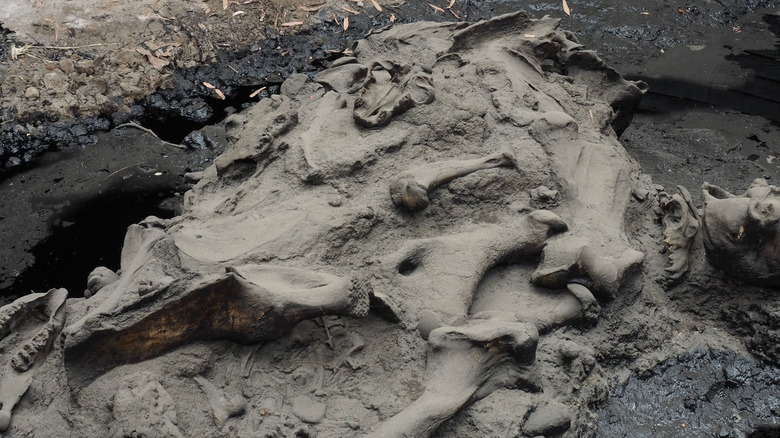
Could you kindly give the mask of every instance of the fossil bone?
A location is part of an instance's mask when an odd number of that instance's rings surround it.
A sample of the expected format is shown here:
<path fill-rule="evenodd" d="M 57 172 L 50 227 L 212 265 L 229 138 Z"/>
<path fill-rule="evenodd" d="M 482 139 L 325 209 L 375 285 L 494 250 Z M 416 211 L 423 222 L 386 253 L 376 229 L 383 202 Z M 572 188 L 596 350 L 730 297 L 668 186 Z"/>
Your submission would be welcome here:
<path fill-rule="evenodd" d="M 27 295 L 0 309 L 0 320 L 2 337 L 5 338 L 12 330 L 21 329 L 24 341 L 12 351 L 0 384 L 0 431 L 5 431 L 10 427 L 12 411 L 32 383 L 36 371 L 45 360 L 59 335 L 65 322 L 65 302 L 68 295 L 66 289 L 53 289 L 46 293 L 35 293 Z M 47 321 L 42 327 L 34 322 L 38 318 L 32 317 L 36 312 Z M 32 335 L 31 339 L 26 337 Z"/>
<path fill-rule="evenodd" d="M 755 179 L 744 195 L 736 196 L 718 187 L 705 183 L 702 192 L 704 204 L 702 223 L 704 245 L 708 261 L 717 268 L 749 283 L 772 286 L 780 286 L 780 211 L 780 188 L 770 185 L 763 179 Z"/>
<path fill-rule="evenodd" d="M 428 193 L 434 189 L 452 180 L 480 170 L 513 165 L 513 161 L 507 153 L 499 152 L 485 157 L 471 160 L 459 160 L 435 162 L 403 172 L 395 177 L 390 184 L 390 193 L 392 202 L 399 207 L 403 207 L 412 212 L 425 209 L 429 204 Z"/>
<path fill-rule="evenodd" d="M 567 230 L 567 224 L 554 213 L 544 210 L 538 210 L 526 215 L 521 215 L 507 223 L 487 226 L 474 231 L 433 238 L 408 241 L 397 251 L 385 259 L 372 282 L 375 298 L 380 298 L 396 317 L 413 328 L 417 323 L 417 313 L 410 308 L 427 309 L 453 317 L 465 317 L 477 286 L 487 270 L 499 264 L 538 255 L 542 250 L 549 236 Z"/>
<path fill-rule="evenodd" d="M 328 314 L 358 316 L 364 316 L 368 311 L 367 290 L 361 282 L 326 274 L 285 267 L 260 265 L 246 265 L 227 268 L 227 274 L 214 278 L 208 278 L 165 299 L 152 303 L 150 308 L 128 309 L 117 325 L 107 327 L 99 322 L 85 327 L 67 338 L 66 347 L 66 363 L 70 365 L 72 385 L 76 387 L 115 366 L 145 360 L 159 355 L 188 342 L 199 340 L 227 339 L 242 343 L 253 343 L 277 338 L 286 333 L 301 321 Z"/>
<path fill-rule="evenodd" d="M 221 429 L 229 418 L 243 414 L 246 409 L 246 403 L 242 396 L 237 394 L 229 398 L 219 389 L 212 383 L 201 376 L 195 376 L 193 378 L 205 394 L 212 409 L 215 424 Z"/>
<path fill-rule="evenodd" d="M 582 283 L 595 295 L 601 298 L 609 299 L 614 297 L 620 287 L 626 273 L 640 264 L 644 257 L 643 253 L 629 248 L 624 250 L 618 258 L 614 259 L 601 256 L 590 247 L 585 239 L 570 235 L 566 235 L 561 238 L 550 241 L 542 253 L 542 260 L 536 271 L 532 274 L 531 281 L 537 285 L 553 289 L 560 289 L 571 283 Z"/>
<path fill-rule="evenodd" d="M 672 264 L 664 269 L 670 273 L 670 278 L 678 279 L 688 271 L 690 253 L 695 236 L 698 234 L 699 226 L 698 214 L 688 190 L 681 186 L 677 186 L 678 193 L 661 200 L 660 205 L 664 213 L 662 221 L 665 226 L 664 235 L 664 241 L 668 246 L 670 253 L 669 257 Z"/>
<path fill-rule="evenodd" d="M 355 101 L 353 113 L 356 122 L 365 127 L 377 127 L 388 123 L 394 115 L 400 114 L 416 106 L 430 103 L 435 99 L 432 77 L 418 66 L 403 66 L 388 62 L 375 63 L 368 68 L 368 73 L 359 96 Z"/>
<path fill-rule="evenodd" d="M 368 438 L 403 438 L 407 437 L 422 438 L 432 436 L 437 428 L 450 418 L 474 402 L 487 396 L 501 388 L 517 388 L 535 392 L 541 389 L 536 373 L 535 362 L 538 333 L 534 326 L 512 321 L 494 319 L 472 321 L 469 325 L 460 327 L 440 327 L 430 332 L 428 341 L 429 347 L 425 378 L 425 389 L 422 395 L 408 407 L 379 425 L 377 429 L 367 435 Z"/>

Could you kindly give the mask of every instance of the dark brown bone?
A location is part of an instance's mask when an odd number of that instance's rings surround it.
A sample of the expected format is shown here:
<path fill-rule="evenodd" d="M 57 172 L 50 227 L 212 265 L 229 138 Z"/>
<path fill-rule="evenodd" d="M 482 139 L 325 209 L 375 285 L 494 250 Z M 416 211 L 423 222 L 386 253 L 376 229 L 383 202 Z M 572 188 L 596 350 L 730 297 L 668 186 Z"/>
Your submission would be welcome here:
<path fill-rule="evenodd" d="M 66 362 L 69 368 L 72 386 L 78 387 L 101 373 L 121 364 L 138 362 L 160 355 L 186 343 L 201 340 L 227 339 L 242 343 L 253 343 L 274 339 L 286 333 L 301 321 L 325 315 L 364 316 L 368 310 L 367 290 L 355 280 L 343 279 L 333 275 L 275 266 L 247 265 L 229 268 L 226 275 L 208 280 L 188 289 L 175 299 L 155 301 L 138 309 L 127 309 L 120 320 L 111 320 L 115 325 L 104 327 L 100 321 L 90 323 L 69 338 L 66 344 Z"/>

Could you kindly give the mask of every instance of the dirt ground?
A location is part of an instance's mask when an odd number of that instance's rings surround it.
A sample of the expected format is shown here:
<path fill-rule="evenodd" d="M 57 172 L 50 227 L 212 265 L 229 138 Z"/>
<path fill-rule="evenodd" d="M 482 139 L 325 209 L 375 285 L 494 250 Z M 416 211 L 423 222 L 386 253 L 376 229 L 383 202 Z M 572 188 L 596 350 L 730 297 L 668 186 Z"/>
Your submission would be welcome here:
<path fill-rule="evenodd" d="M 180 199 L 191 184 L 184 174 L 201 169 L 226 145 L 223 118 L 276 92 L 289 74 L 318 72 L 372 29 L 409 21 L 479 19 L 521 8 L 538 17 L 550 14 L 627 77 L 647 81 L 651 88 L 621 143 L 655 181 L 671 190 L 677 183 L 688 187 L 696 200 L 703 179 L 739 193 L 755 178 L 763 177 L 774 183 L 780 178 L 779 75 L 773 64 L 780 60 L 776 2 L 759 0 L 617 2 L 613 0 L 568 1 L 573 16 L 565 15 L 560 2 L 455 1 L 450 10 L 444 1 L 421 2 L 351 1 L 165 1 L 73 0 L 65 2 L 5 0 L 0 8 L 4 44 L 0 44 L 0 263 L 0 291 L 10 297 L 58 284 L 78 295 L 86 286 L 86 274 L 97 265 L 116 266 L 125 228 L 151 214 L 169 218 L 178 212 Z M 663 294 L 626 297 L 611 309 L 630 309 L 624 314 L 607 316 L 588 340 L 575 331 L 558 333 L 541 346 L 542 357 L 558 361 L 556 346 L 570 341 L 584 345 L 598 338 L 603 345 L 592 345 L 610 385 L 611 403 L 600 407 L 599 436 L 674 436 L 691 420 L 722 437 L 777 436 L 777 369 L 770 365 L 780 354 L 772 349 L 775 314 L 761 307 L 772 297 L 763 291 L 739 289 L 744 301 L 731 303 L 732 288 L 717 291 L 713 300 L 707 291 L 666 284 Z M 188 376 L 256 353 L 256 349 L 222 342 L 215 346 L 194 345 L 183 350 L 192 360 Z M 341 348 L 352 344 L 351 334 L 389 331 L 391 336 L 369 351 L 381 356 L 385 344 L 414 345 L 411 334 L 379 325 L 373 319 L 358 329 L 349 325 L 331 327 Z M 321 341 L 323 327 L 311 321 L 280 343 L 304 344 Z M 465 415 L 447 430 L 486 430 L 477 413 Z M 736 352 L 710 352 L 719 338 L 728 351 L 739 337 L 758 360 Z M 642 243 L 658 242 L 658 251 L 647 263 L 660 270 L 664 263 L 660 233 L 649 233 Z M 252 369 L 285 369 L 290 357 L 266 357 Z M 412 377 L 394 382 L 393 390 L 408 397 L 419 383 Z M 264 392 L 266 382 L 243 390 L 226 377 L 220 385 L 227 392 Z M 168 142 L 186 146 L 182 149 L 165 144 L 139 129 L 115 127 L 135 121 Z M 200 389 L 194 384 L 171 391 L 179 399 L 195 398 Z M 258 410 L 274 410 L 284 396 L 268 395 Z M 164 376 L 173 359 L 160 358 L 149 366 Z M 501 392 L 479 408 L 512 401 L 512 395 Z M 185 422 L 205 423 L 200 412 L 179 412 Z M 662 396 L 674 391 L 688 394 L 685 403 Z M 349 418 L 350 405 L 338 405 L 343 418 Z M 371 406 L 360 406 L 361 415 L 376 415 Z M 644 427 L 652 420 L 661 425 L 659 429 Z M 626 324 L 633 318 L 648 325 Z M 418 370 L 419 362 L 403 365 Z M 771 402 L 751 405 L 756 398 Z M 271 351 L 287 351 L 277 344 Z M 399 408 L 406 400 L 392 400 Z M 722 419 L 722 427 L 709 427 Z"/>

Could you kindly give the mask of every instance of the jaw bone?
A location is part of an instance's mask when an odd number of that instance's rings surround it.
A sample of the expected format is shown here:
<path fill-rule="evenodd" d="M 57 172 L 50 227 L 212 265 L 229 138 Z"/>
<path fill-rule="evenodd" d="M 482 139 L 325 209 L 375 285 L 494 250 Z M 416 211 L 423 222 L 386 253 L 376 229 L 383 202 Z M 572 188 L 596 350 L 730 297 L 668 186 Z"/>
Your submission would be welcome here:
<path fill-rule="evenodd" d="M 391 312 L 393 317 L 410 327 L 416 326 L 419 309 L 428 309 L 441 314 L 454 317 L 465 316 L 471 304 L 476 288 L 486 272 L 496 265 L 538 255 L 542 250 L 549 236 L 567 230 L 567 224 L 554 213 L 544 210 L 536 210 L 508 223 L 485 226 L 479 230 L 426 239 L 410 240 L 382 262 L 372 281 L 373 296 Z"/>
<path fill-rule="evenodd" d="M 425 389 L 422 395 L 408 407 L 379 425 L 367 438 L 423 438 L 431 436 L 440 425 L 468 406 L 501 388 L 518 388 L 536 392 L 540 390 L 535 365 L 536 349 L 538 341 L 538 332 L 533 325 L 495 319 L 485 321 L 476 320 L 464 327 L 439 327 L 430 333 Z"/>
<path fill-rule="evenodd" d="M 9 429 L 13 409 L 31 385 L 36 371 L 45 360 L 53 347 L 54 342 L 59 336 L 65 321 L 65 303 L 68 294 L 65 289 L 52 289 L 47 294 L 33 293 L 22 297 L 0 309 L 0 336 L 5 339 L 12 330 L 19 328 L 23 337 L 32 336 L 12 351 L 0 384 L 0 432 Z M 48 320 L 41 328 L 38 324 L 29 325 L 31 321 L 42 317 Z"/>
<path fill-rule="evenodd" d="M 78 387 L 115 366 L 142 361 L 160 355 L 186 343 L 201 340 L 227 339 L 242 343 L 253 343 L 274 339 L 288 332 L 301 321 L 325 315 L 364 316 L 368 311 L 368 293 L 360 282 L 332 275 L 279 266 L 247 265 L 227 268 L 225 276 L 207 279 L 189 288 L 183 282 L 173 284 L 171 288 L 182 287 L 183 293 L 169 292 L 170 299 L 161 299 L 137 308 L 126 309 L 122 317 L 98 321 L 69 336 L 66 343 L 66 361 L 72 386 Z"/>
<path fill-rule="evenodd" d="M 459 160 L 435 162 L 400 173 L 390 182 L 390 193 L 393 204 L 399 207 L 403 207 L 412 212 L 423 210 L 429 205 L 428 193 L 434 189 L 452 180 L 480 170 L 514 165 L 513 161 L 507 153 L 499 152 L 485 157 L 471 160 Z"/>
<path fill-rule="evenodd" d="M 698 233 L 699 227 L 699 219 L 697 211 L 693 204 L 690 193 L 683 186 L 678 186 L 678 193 L 661 200 L 660 204 L 664 214 L 662 221 L 665 226 L 664 235 L 664 243 L 669 247 L 671 265 L 664 269 L 670 273 L 670 279 L 678 279 L 688 271 L 690 252 L 695 237 Z"/>

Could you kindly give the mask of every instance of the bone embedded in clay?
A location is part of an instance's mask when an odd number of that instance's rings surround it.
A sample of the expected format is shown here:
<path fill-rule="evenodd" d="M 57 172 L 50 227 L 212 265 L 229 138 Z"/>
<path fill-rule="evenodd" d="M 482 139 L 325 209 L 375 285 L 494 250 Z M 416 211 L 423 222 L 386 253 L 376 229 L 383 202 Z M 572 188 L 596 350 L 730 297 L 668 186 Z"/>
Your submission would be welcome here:
<path fill-rule="evenodd" d="M 392 179 L 390 185 L 390 193 L 393 204 L 413 212 L 425 209 L 429 204 L 428 193 L 434 189 L 452 180 L 480 170 L 514 165 L 513 160 L 507 152 L 498 152 L 482 158 L 467 160 L 459 160 L 435 162 L 403 172 Z"/>
<path fill-rule="evenodd" d="M 678 193 L 660 200 L 660 205 L 664 215 L 662 221 L 665 227 L 664 232 L 664 243 L 668 246 L 671 265 L 665 268 L 672 280 L 679 279 L 688 271 L 690 254 L 694 240 L 698 233 L 700 226 L 696 209 L 692 204 L 692 199 L 689 192 L 683 186 L 678 186 Z"/>
<path fill-rule="evenodd" d="M 463 327 L 440 327 L 430 332 L 428 358 L 424 383 L 425 389 L 422 395 L 408 407 L 382 423 L 373 431 L 368 434 L 368 438 L 398 438 L 409 437 L 424 438 L 433 435 L 438 427 L 477 400 L 481 399 L 502 388 L 514 388 L 534 392 L 541 390 L 535 364 L 538 333 L 533 325 L 501 320 L 476 320 Z"/>
<path fill-rule="evenodd" d="M 715 267 L 730 275 L 749 283 L 776 287 L 780 286 L 780 214 L 780 189 L 767 183 L 765 179 L 756 179 L 743 195 L 734 195 L 718 187 L 705 183 L 702 189 L 702 196 L 704 203 L 702 222 L 702 236 L 708 261 Z"/>

